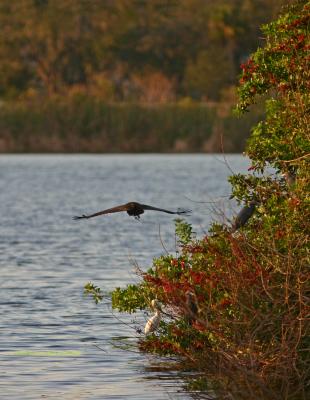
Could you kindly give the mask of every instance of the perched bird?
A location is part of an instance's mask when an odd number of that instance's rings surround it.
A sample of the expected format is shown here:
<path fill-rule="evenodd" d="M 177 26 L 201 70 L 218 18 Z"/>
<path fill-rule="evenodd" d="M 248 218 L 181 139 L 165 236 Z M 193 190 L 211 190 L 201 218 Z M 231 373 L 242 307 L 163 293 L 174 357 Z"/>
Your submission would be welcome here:
<path fill-rule="evenodd" d="M 186 316 L 190 325 L 197 317 L 199 312 L 199 308 L 196 295 L 192 292 L 191 291 L 187 291 L 185 295 L 185 299 L 186 311 L 187 315 Z"/>
<path fill-rule="evenodd" d="M 232 226 L 232 227 L 231 231 L 234 232 L 245 225 L 249 219 L 250 219 L 254 212 L 256 207 L 259 203 L 257 201 L 253 200 L 251 201 L 250 201 L 249 205 L 244 206 L 237 215 Z"/>
<path fill-rule="evenodd" d="M 155 309 L 155 313 L 147 322 L 144 329 L 144 332 L 147 336 L 147 334 L 152 332 L 156 330 L 158 327 L 161 320 L 161 309 L 159 304 L 156 299 L 155 301 L 154 298 L 151 303 L 151 307 L 154 311 Z"/>
<path fill-rule="evenodd" d="M 185 215 L 189 214 L 192 210 L 187 210 L 179 209 L 176 211 L 171 211 L 135 202 L 130 202 L 123 205 L 121 205 L 95 213 L 90 215 L 86 215 L 78 216 L 73 217 L 74 220 L 91 218 L 97 216 L 106 214 L 126 211 L 129 216 L 133 216 L 137 219 L 139 219 L 141 214 L 143 214 L 145 210 L 159 211 L 171 214 Z"/>
<path fill-rule="evenodd" d="M 289 168 L 286 172 L 283 173 L 283 176 L 286 182 L 288 187 L 291 188 L 294 184 L 295 186 L 296 180 L 296 172 L 293 168 Z"/>

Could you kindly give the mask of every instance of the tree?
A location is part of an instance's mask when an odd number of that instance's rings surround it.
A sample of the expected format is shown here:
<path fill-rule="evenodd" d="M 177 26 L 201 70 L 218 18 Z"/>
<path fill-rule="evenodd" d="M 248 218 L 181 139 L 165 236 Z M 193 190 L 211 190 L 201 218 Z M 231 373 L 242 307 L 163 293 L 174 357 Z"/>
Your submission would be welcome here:
<path fill-rule="evenodd" d="M 0 70 L 2 77 L 0 84 L 2 94 L 11 91 L 18 93 L 31 89 L 41 92 L 49 96 L 66 92 L 66 88 L 76 84 L 87 84 L 90 75 L 95 73 L 102 68 L 104 58 L 102 41 L 106 38 L 107 26 L 103 23 L 106 14 L 104 9 L 97 0 L 86 3 L 82 0 L 47 1 L 19 0 L 15 2 L 0 2 L 0 19 L 3 32 L 2 39 L 0 43 L 0 55 L 1 59 Z"/>
<path fill-rule="evenodd" d="M 20 99 L 32 94 L 46 98 L 57 94 L 65 97 L 77 88 L 96 96 L 93 91 L 94 83 L 104 81 L 104 87 L 115 89 L 117 100 L 139 100 L 140 90 L 136 91 L 135 79 L 154 81 L 147 76 L 162 76 L 174 93 L 169 94 L 168 98 L 193 95 L 199 99 L 206 97 L 217 101 L 220 97 L 220 91 L 227 85 L 235 84 L 235 76 L 239 64 L 256 46 L 258 25 L 269 19 L 284 0 L 254 0 L 217 0 L 209 3 L 204 0 L 152 0 L 105 0 L 20 0 L 10 1 L 1 0 L 0 5 L 0 21 L 2 32 L 0 43 L 0 94 L 3 98 Z M 214 58 L 221 69 L 220 73 L 214 67 Z"/>
<path fill-rule="evenodd" d="M 241 86 L 239 90 L 240 102 L 238 106 L 238 111 L 245 112 L 258 95 L 269 94 L 266 103 L 266 120 L 258 124 L 253 131 L 247 151 L 248 155 L 252 158 L 255 168 L 262 168 L 268 163 L 277 168 L 284 170 L 295 165 L 299 160 L 306 159 L 310 149 L 309 138 L 309 92 L 310 84 L 309 49 L 310 44 L 308 31 L 310 18 L 309 7 L 304 1 L 299 1 L 295 7 L 304 7 L 295 15 L 293 11 L 285 14 L 275 22 L 265 26 L 263 30 L 266 36 L 266 46 L 259 50 L 242 65 L 242 75 L 240 80 Z"/>

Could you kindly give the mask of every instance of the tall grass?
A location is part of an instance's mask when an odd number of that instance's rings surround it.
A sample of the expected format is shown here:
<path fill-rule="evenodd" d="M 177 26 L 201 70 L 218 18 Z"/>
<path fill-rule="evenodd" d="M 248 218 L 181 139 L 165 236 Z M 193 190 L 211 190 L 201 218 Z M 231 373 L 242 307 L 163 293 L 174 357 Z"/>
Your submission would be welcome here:
<path fill-rule="evenodd" d="M 0 114 L 0 152 L 153 152 L 190 152 L 213 151 L 212 146 L 207 148 L 207 144 L 214 133 L 214 128 L 218 119 L 215 108 L 210 108 L 203 104 L 191 104 L 183 105 L 175 103 L 150 106 L 140 104 L 126 103 L 109 104 L 97 99 L 85 96 L 78 96 L 71 98 L 50 100 L 39 103 L 18 103 L 1 105 Z M 217 132 L 227 138 L 228 151 L 238 152 L 242 151 L 244 140 L 249 135 L 248 128 L 250 124 L 241 126 L 234 121 L 234 117 L 229 116 L 223 119 L 223 131 Z M 225 126 L 229 127 L 225 133 Z"/>

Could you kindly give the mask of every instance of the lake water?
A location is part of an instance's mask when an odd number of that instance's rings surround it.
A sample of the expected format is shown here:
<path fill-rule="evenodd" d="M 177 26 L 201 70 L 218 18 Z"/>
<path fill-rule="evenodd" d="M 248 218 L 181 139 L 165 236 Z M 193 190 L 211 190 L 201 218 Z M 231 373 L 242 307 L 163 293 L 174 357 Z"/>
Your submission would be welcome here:
<path fill-rule="evenodd" d="M 232 172 L 245 172 L 249 164 L 248 160 L 240 156 L 200 155 L 6 155 L 0 157 L 0 204 L 1 214 L 0 237 L 0 322 L 1 343 L 0 348 L 0 399 L 157 399 L 190 399 L 191 395 L 183 391 L 181 377 L 174 373 L 158 369 L 159 358 L 124 350 L 120 346 L 136 340 L 135 326 L 144 326 L 146 316 L 140 315 L 134 323 L 131 316 L 112 313 L 108 295 L 113 288 L 137 281 L 133 265 L 136 261 L 143 270 L 151 265 L 152 258 L 167 250 L 175 253 L 174 216 L 151 211 L 144 214 L 140 222 L 124 213 L 114 214 L 89 220 L 73 221 L 72 216 L 96 211 L 130 201 L 135 201 L 170 209 L 181 207 L 193 209 L 192 215 L 186 219 L 193 224 L 197 235 L 202 235 L 208 228 L 211 220 L 222 220 L 221 209 L 231 216 L 232 208 L 229 202 L 230 187 L 226 180 Z M 89 280 L 100 286 L 106 296 L 104 302 L 96 306 L 90 298 L 83 296 L 83 287 Z"/>

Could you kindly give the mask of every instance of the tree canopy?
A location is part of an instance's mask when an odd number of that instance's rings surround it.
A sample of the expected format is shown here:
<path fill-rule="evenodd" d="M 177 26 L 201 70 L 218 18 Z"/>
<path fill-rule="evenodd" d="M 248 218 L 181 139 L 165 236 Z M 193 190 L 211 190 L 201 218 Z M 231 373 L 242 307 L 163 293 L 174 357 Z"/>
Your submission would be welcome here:
<path fill-rule="evenodd" d="M 0 23 L 2 31 L 0 42 L 0 96 L 4 99 L 21 99 L 39 96 L 48 97 L 58 94 L 65 95 L 78 91 L 85 91 L 108 100 L 132 100 L 150 102 L 170 101 L 176 98 L 189 97 L 197 99 L 218 100 L 224 90 L 234 84 L 239 65 L 258 45 L 259 25 L 270 20 L 283 2 L 278 0 L 218 0 L 210 2 L 203 0 L 153 0 L 113 0 L 18 0 L 12 1 L 0 0 Z"/>

